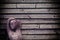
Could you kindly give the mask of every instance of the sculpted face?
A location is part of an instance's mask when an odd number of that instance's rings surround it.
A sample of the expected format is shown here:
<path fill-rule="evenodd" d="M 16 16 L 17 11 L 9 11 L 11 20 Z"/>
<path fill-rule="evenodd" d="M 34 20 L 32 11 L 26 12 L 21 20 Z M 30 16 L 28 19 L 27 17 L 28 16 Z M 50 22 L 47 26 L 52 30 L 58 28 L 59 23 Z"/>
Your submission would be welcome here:
<path fill-rule="evenodd" d="M 15 20 L 11 20 L 10 22 L 10 26 L 13 30 L 17 25 L 17 21 Z"/>
<path fill-rule="evenodd" d="M 22 40 L 22 36 L 20 28 L 21 26 L 20 27 L 21 23 L 20 20 L 14 19 L 15 18 L 10 18 L 9 20 L 8 18 L 7 25 L 7 32 L 10 40 Z"/>

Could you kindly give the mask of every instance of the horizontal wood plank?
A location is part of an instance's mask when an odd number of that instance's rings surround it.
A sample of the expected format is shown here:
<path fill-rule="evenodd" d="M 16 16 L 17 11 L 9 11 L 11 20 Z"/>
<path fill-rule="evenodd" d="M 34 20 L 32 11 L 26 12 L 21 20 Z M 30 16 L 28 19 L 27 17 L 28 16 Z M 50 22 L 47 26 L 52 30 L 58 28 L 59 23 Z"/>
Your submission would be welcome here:
<path fill-rule="evenodd" d="M 56 33 L 52 30 L 24 30 L 23 29 L 22 34 L 26 35 L 24 34 L 29 34 L 27 35 L 32 34 L 34 35 L 35 33 L 36 35 L 41 34 L 54 34 Z"/>
<path fill-rule="evenodd" d="M 60 7 L 55 4 L 17 4 L 17 8 L 57 8 Z"/>
<path fill-rule="evenodd" d="M 16 4 L 0 4 L 0 8 L 16 8 Z"/>
<path fill-rule="evenodd" d="M 58 9 L 5 9 L 1 12 L 0 13 L 59 13 L 60 13 L 60 12 L 58 12 Z M 59 10 L 60 10 L 60 9 L 59 8 Z"/>
<path fill-rule="evenodd" d="M 60 26 L 60 25 L 44 25 L 40 25 L 40 28 L 60 28 L 59 26 Z"/>
<path fill-rule="evenodd" d="M 47 35 L 23 35 L 23 39 L 53 39 L 54 38 L 55 40 L 56 36 L 54 35 L 49 35 L 51 36 Z"/>
<path fill-rule="evenodd" d="M 15 18 L 59 18 L 58 15 L 52 14 L 54 15 L 50 14 L 44 14 L 46 15 L 42 14 L 24 14 L 20 15 L 16 16 L 18 15 L 14 15 L 10 14 L 12 15 L 3 15 L 3 17 L 6 18 L 14 17 Z M 1 17 L 2 15 L 0 15 L 0 19 Z"/>
<path fill-rule="evenodd" d="M 9 0 L 9 2 L 53 2 L 52 0 Z M 57 1 L 54 1 L 54 3 L 55 2 Z"/>
<path fill-rule="evenodd" d="M 60 7 L 60 6 L 59 6 L 55 4 L 36 4 L 36 8 L 53 8 Z"/>
<path fill-rule="evenodd" d="M 59 21 L 49 20 L 19 20 L 23 23 L 59 23 Z M 0 22 L 3 23 L 7 23 L 7 20 L 2 21 L 4 22 Z"/>
<path fill-rule="evenodd" d="M 49 29 L 54 28 L 60 28 L 59 26 L 60 26 L 60 25 L 53 25 L 55 24 L 50 25 L 44 24 L 22 24 L 21 27 L 22 25 L 22 29 L 41 29 L 39 28 L 43 29 L 46 28 L 44 29 L 48 29 L 51 28 Z M 0 28 L 2 29 L 6 29 L 7 25 L 0 25 L 1 27 Z"/>
<path fill-rule="evenodd" d="M 35 24 L 37 25 L 31 24 L 33 25 L 30 24 L 28 25 L 22 25 L 22 29 L 39 29 L 39 25 Z"/>
<path fill-rule="evenodd" d="M 17 8 L 35 8 L 35 4 L 17 4 Z"/>

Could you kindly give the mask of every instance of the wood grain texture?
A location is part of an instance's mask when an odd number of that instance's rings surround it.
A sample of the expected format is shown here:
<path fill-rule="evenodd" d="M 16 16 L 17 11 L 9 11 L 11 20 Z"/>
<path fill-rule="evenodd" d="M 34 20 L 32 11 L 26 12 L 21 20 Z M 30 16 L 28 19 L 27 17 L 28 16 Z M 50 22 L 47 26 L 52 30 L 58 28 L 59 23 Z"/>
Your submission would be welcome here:
<path fill-rule="evenodd" d="M 32 35 L 30 34 L 35 35 L 39 35 L 50 34 L 54 34 L 56 33 L 52 30 L 22 30 L 22 34 L 27 35 Z"/>
<path fill-rule="evenodd" d="M 57 34 L 55 33 L 60 34 L 60 32 L 56 30 L 53 29 L 60 28 L 60 24 L 59 26 L 57 23 L 59 23 L 60 21 L 59 17 L 60 18 L 59 14 L 60 16 L 60 10 L 59 12 L 60 8 L 59 4 L 54 4 L 58 2 L 59 1 L 54 0 L 9 0 L 5 2 L 8 2 L 4 4 L 0 4 L 1 5 L 1 9 L 0 10 L 2 10 L 0 13 L 4 13 L 1 15 L 0 14 L 1 22 L 2 25 L 0 25 L 0 29 L 4 30 L 5 28 L 6 30 L 7 24 L 6 26 L 7 20 L 8 18 L 13 17 L 20 20 L 22 23 L 22 27 L 21 28 L 23 40 L 43 40 L 56 39 L 57 35 L 54 34 Z M 3 35 L 1 32 L 0 35 Z M 53 30 L 48 30 L 51 29 Z M 9 4 L 8 5 L 8 3 L 9 3 Z M 3 7 L 3 5 L 4 5 L 4 6 Z M 2 18 L 2 16 L 3 16 L 3 17 Z M 41 31 L 41 29 L 42 29 L 42 30 Z M 4 33 L 4 32 L 3 31 L 3 33 Z M 56 24 L 55 24 L 55 23 L 56 23 Z"/>
<path fill-rule="evenodd" d="M 16 18 L 57 18 L 59 17 L 55 14 L 24 14 L 20 15 L 16 16 L 18 15 L 14 15 L 10 14 L 12 15 L 5 15 L 2 17 L 7 18 L 13 17 Z M 2 15 L 1 14 L 1 16 L 2 16 Z M 1 18 L 1 17 L 0 16 L 0 18 Z"/>
<path fill-rule="evenodd" d="M 35 23 L 37 24 L 22 24 L 22 28 L 20 29 L 51 29 L 56 28 L 60 28 L 59 26 L 60 26 L 60 25 L 57 25 L 51 24 L 53 25 L 49 24 L 39 24 Z M 0 25 L 1 26 L 0 29 L 6 29 L 6 25 Z"/>
<path fill-rule="evenodd" d="M 16 4 L 0 4 L 1 5 L 0 8 L 16 8 Z"/>
<path fill-rule="evenodd" d="M 23 35 L 23 39 L 54 39 L 55 37 L 55 35 Z"/>
<path fill-rule="evenodd" d="M 58 23 L 58 21 L 48 20 L 19 20 L 23 23 Z M 4 22 L 0 22 L 3 23 L 7 23 L 7 21 L 2 21 Z"/>
<path fill-rule="evenodd" d="M 54 1 L 51 0 L 8 0 L 9 2 L 54 2 Z M 56 1 L 55 2 L 56 2 Z"/>
<path fill-rule="evenodd" d="M 4 9 L 1 13 L 60 13 L 60 12 L 58 12 L 58 9 Z M 60 10 L 60 9 L 59 8 L 59 10 Z"/>

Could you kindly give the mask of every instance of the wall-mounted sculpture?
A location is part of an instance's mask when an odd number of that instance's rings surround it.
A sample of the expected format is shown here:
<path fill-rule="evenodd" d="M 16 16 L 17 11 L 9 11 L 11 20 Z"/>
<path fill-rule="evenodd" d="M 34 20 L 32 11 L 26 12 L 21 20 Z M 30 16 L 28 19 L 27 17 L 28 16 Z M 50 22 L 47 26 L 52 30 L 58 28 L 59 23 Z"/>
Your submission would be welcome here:
<path fill-rule="evenodd" d="M 9 18 L 7 24 L 7 32 L 10 40 L 22 40 L 22 35 L 21 28 L 21 24 L 20 20 L 18 20 L 14 18 Z"/>

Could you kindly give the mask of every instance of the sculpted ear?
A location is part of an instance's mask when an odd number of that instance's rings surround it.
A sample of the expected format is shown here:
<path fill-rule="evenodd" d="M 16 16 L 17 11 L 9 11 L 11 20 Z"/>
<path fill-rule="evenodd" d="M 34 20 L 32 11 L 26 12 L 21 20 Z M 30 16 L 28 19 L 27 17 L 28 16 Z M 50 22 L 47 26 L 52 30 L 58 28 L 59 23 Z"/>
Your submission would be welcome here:
<path fill-rule="evenodd" d="M 16 19 L 12 17 L 8 19 L 7 22 L 7 31 L 11 30 L 10 29 L 9 26 L 10 20 L 14 19 Z"/>
<path fill-rule="evenodd" d="M 12 17 L 8 19 L 7 22 L 7 27 L 10 26 L 8 25 L 10 20 L 12 19 L 16 19 Z"/>

